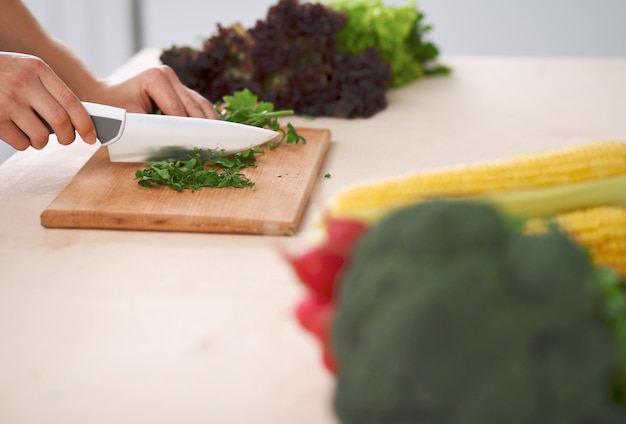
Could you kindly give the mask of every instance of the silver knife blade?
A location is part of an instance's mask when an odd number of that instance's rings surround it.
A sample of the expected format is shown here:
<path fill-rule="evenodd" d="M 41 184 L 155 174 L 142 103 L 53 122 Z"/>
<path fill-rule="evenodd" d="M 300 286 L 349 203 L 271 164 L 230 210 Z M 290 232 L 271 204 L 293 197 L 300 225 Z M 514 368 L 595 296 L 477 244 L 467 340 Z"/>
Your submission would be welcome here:
<path fill-rule="evenodd" d="M 99 141 L 108 148 L 111 161 L 122 162 L 145 162 L 165 160 L 185 160 L 197 150 L 205 157 L 225 156 L 251 149 L 274 139 L 279 133 L 272 130 L 220 120 L 152 114 L 128 113 L 123 109 L 104 105 L 83 102 L 96 127 Z"/>

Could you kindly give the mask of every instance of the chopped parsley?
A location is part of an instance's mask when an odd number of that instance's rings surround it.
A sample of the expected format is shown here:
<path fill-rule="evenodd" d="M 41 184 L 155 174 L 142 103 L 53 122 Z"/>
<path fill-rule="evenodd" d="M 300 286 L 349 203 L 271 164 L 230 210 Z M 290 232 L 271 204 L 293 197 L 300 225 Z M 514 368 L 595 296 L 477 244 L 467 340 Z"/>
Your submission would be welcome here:
<path fill-rule="evenodd" d="M 197 152 L 186 161 L 164 161 L 154 162 L 147 168 L 137 170 L 135 174 L 138 184 L 144 187 L 165 186 L 177 191 L 183 191 L 187 189 L 195 191 L 205 187 L 219 188 L 230 187 L 242 188 L 247 187 L 254 187 L 254 182 L 240 172 L 244 169 L 257 166 L 255 154 L 260 150 L 251 150 L 228 156 L 203 159 L 201 153 Z"/>
<path fill-rule="evenodd" d="M 257 167 L 255 154 L 264 153 L 262 149 L 257 148 L 224 157 L 212 157 L 196 148 L 187 161 L 178 160 L 174 161 L 163 160 L 150 163 L 148 168 L 137 170 L 135 174 L 138 184 L 143 187 L 166 186 L 177 191 L 183 191 L 187 189 L 195 191 L 205 187 L 219 188 L 228 187 L 254 187 L 254 183 L 241 172 L 246 168 Z M 257 96 L 247 89 L 236 92 L 231 96 L 224 96 L 221 103 L 216 109 L 223 120 L 261 127 L 266 127 L 281 133 L 280 141 L 268 145 L 271 149 L 284 142 L 289 144 L 306 143 L 305 138 L 300 135 L 290 122 L 284 130 L 279 123 L 278 118 L 293 114 L 293 110 L 274 110 L 274 104 L 270 102 L 259 102 Z"/>

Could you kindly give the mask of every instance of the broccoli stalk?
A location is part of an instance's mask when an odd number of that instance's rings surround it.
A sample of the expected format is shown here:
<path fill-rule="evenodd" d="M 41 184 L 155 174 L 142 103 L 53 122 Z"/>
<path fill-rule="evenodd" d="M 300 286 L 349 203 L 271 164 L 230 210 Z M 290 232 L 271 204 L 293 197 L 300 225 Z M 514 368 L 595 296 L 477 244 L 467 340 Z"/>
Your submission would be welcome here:
<path fill-rule="evenodd" d="M 358 244 L 340 285 L 332 334 L 332 347 L 339 366 L 334 407 L 343 424 L 404 423 L 450 424 L 531 423 L 569 424 L 626 422 L 626 413 L 611 402 L 611 380 L 616 368 L 617 352 L 610 330 L 599 314 L 601 299 L 595 280 L 597 274 L 587 255 L 563 234 L 554 232 L 539 236 L 525 236 L 491 206 L 479 203 L 432 201 L 396 212 L 369 230 Z"/>

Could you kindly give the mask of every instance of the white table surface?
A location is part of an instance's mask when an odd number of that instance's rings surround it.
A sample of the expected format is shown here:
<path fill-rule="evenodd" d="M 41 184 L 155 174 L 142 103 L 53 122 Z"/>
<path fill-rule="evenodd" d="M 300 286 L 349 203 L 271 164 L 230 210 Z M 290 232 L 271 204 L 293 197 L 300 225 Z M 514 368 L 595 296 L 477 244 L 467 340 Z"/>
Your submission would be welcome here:
<path fill-rule="evenodd" d="M 94 230 L 46 229 L 40 226 L 40 214 L 96 150 L 80 141 L 65 147 L 54 142 L 41 151 L 18 152 L 0 167 L 0 424 L 100 424 L 217 423 L 334 424 L 331 406 L 333 380 L 320 364 L 316 343 L 296 325 L 291 311 L 303 291 L 277 252 L 279 245 L 295 249 L 305 244 L 311 219 L 333 193 L 349 184 L 412 171 L 498 158 L 517 153 L 603 139 L 626 139 L 626 59 L 570 59 L 483 57 L 443 57 L 443 61 L 454 68 L 453 75 L 423 80 L 389 92 L 389 108 L 369 119 L 289 119 L 294 125 L 331 128 L 332 144 L 309 205 L 300 233 L 292 237 L 279 237 Z M 135 56 L 111 77 L 121 79 L 158 62 L 158 50 L 146 49 Z"/>

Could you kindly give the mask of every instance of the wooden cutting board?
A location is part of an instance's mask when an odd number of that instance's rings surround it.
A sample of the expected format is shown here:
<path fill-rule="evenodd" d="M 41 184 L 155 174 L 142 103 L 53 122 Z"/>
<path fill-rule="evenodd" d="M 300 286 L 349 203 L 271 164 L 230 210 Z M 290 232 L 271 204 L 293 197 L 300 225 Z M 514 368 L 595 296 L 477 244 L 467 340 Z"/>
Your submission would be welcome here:
<path fill-rule="evenodd" d="M 96 152 L 41 215 L 41 223 L 44 227 L 57 228 L 83 228 L 253 234 L 274 235 L 288 235 L 296 232 L 316 181 L 320 178 L 320 169 L 330 144 L 330 131 L 326 129 L 298 128 L 298 132 L 307 139 L 305 144 L 283 144 L 274 149 L 265 148 L 265 153 L 257 155 L 257 168 L 248 168 L 243 171 L 255 184 L 255 188 L 204 188 L 194 192 L 190 191 L 178 192 L 166 187 L 146 188 L 139 186 L 134 173 L 147 164 L 111 162 L 106 147 L 99 148 Z"/>

